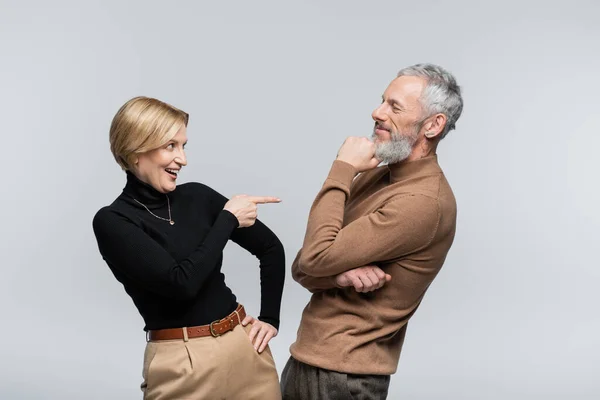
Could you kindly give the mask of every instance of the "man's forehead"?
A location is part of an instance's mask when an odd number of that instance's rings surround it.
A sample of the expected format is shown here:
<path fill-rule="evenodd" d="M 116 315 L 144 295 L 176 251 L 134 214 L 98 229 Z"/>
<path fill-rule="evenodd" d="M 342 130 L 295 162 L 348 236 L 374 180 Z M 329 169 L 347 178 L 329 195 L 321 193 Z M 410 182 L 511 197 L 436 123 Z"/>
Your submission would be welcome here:
<path fill-rule="evenodd" d="M 391 98 L 399 101 L 403 99 L 407 100 L 418 99 L 421 95 L 426 83 L 425 79 L 421 77 L 407 76 L 402 76 L 394 79 L 388 86 L 384 93 L 384 98 Z"/>

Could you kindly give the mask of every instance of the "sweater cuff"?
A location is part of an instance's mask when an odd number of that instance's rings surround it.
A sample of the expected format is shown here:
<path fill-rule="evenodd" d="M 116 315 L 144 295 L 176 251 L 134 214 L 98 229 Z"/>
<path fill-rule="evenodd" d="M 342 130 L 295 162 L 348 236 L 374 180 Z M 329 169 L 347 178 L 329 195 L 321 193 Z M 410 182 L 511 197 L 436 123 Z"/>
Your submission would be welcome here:
<path fill-rule="evenodd" d="M 346 162 L 335 159 L 329 173 L 328 178 L 338 182 L 348 187 L 348 189 L 351 185 L 353 180 L 356 176 L 358 172 L 356 170 L 352 165 Z"/>
<path fill-rule="evenodd" d="M 224 209 L 223 209 L 217 218 L 218 221 L 219 217 L 223 218 L 227 223 L 233 225 L 234 229 L 239 227 L 239 221 L 235 215 L 229 211 Z"/>

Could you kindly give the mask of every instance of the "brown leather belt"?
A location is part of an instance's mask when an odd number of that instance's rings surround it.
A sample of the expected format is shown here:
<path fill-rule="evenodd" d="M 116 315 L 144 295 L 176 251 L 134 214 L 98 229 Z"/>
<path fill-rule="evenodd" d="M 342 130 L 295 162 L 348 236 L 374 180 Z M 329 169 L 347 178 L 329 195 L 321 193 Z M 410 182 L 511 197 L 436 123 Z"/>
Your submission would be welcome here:
<path fill-rule="evenodd" d="M 207 325 L 191 327 L 176 328 L 156 330 L 150 330 L 147 334 L 147 341 L 169 340 L 182 339 L 186 341 L 190 338 L 204 337 L 209 336 L 217 337 L 233 329 L 245 319 L 246 313 L 243 306 L 239 304 L 236 310 L 223 319 L 214 321 Z"/>

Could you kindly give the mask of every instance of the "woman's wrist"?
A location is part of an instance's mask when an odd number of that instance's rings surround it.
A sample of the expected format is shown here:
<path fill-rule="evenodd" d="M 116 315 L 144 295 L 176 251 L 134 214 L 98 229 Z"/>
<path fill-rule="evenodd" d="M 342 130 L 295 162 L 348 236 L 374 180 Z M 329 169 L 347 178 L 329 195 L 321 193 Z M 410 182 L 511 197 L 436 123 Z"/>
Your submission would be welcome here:
<path fill-rule="evenodd" d="M 263 322 L 269 323 L 271 325 L 277 329 L 279 328 L 279 323 L 280 323 L 279 319 L 271 317 L 263 316 L 259 316 L 257 319 Z"/>

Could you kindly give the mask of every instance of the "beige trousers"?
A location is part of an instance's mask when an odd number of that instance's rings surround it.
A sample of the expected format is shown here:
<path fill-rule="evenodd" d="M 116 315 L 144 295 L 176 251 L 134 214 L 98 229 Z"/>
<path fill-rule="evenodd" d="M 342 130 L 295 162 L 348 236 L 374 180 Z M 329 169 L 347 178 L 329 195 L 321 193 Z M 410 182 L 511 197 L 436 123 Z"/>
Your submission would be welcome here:
<path fill-rule="evenodd" d="M 233 330 L 218 337 L 206 337 L 176 340 L 148 342 L 144 354 L 142 391 L 146 400 L 205 400 L 280 400 L 281 396 L 277 372 L 269 346 L 260 354 L 255 350 L 248 336 L 251 325 L 245 327 L 238 325 Z"/>

